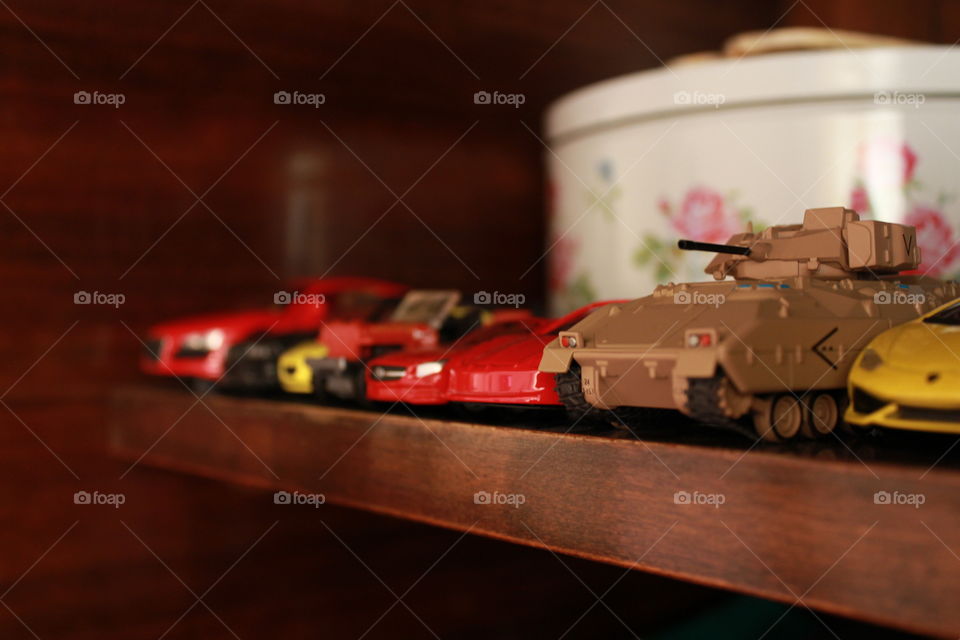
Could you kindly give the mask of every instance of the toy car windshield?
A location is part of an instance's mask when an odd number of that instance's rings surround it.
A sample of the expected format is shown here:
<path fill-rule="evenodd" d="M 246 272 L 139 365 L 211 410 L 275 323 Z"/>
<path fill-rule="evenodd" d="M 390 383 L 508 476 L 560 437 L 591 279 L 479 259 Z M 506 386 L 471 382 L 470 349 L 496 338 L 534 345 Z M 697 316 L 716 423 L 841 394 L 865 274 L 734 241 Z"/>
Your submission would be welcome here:
<path fill-rule="evenodd" d="M 425 324 L 438 329 L 443 323 L 452 308 L 456 305 L 460 298 L 460 292 L 453 290 L 441 290 L 437 291 L 417 290 L 407 293 L 394 311 L 390 319 L 393 322 L 402 323 Z"/>
<path fill-rule="evenodd" d="M 943 310 L 924 319 L 925 323 L 948 325 L 960 325 L 960 301 Z"/>

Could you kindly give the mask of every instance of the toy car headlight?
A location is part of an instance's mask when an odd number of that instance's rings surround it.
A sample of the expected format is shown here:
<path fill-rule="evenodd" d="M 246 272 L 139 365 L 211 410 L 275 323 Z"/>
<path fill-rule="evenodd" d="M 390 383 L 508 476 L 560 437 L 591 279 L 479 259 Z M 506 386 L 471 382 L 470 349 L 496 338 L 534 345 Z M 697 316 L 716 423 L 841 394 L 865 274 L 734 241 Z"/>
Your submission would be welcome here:
<path fill-rule="evenodd" d="M 382 381 L 397 380 L 403 377 L 406 372 L 406 367 L 400 366 L 376 365 L 371 371 L 373 377 L 377 380 Z"/>
<path fill-rule="evenodd" d="M 860 367 L 868 371 L 871 371 L 883 364 L 883 360 L 879 353 L 873 349 L 869 348 L 864 351 L 860 361 Z"/>
<path fill-rule="evenodd" d="M 415 376 L 420 378 L 440 373 L 443 369 L 445 364 L 445 360 L 438 361 L 427 362 L 418 364 L 415 369 Z"/>
<path fill-rule="evenodd" d="M 559 337 L 559 343 L 562 348 L 576 348 L 583 345 L 582 336 L 577 332 L 560 332 Z"/>
<path fill-rule="evenodd" d="M 715 331 L 711 329 L 707 329 L 697 330 L 695 329 L 686 331 L 685 340 L 685 345 L 690 348 L 696 348 L 716 346 L 717 342 L 717 336 Z"/>
<path fill-rule="evenodd" d="M 203 333 L 191 333 L 184 337 L 183 344 L 187 349 L 195 351 L 214 351 L 223 346 L 225 338 L 223 331 L 219 329 L 214 329 Z"/>

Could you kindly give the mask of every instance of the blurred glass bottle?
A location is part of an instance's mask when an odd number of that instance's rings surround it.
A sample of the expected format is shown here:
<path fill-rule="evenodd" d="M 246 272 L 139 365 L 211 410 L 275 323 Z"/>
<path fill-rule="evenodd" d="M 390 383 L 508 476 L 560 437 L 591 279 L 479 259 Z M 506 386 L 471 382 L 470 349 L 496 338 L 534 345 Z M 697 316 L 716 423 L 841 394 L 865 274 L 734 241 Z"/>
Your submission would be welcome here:
<path fill-rule="evenodd" d="M 330 217 L 329 206 L 330 164 L 327 155 L 319 151 L 300 151 L 292 156 L 288 165 L 288 189 L 285 237 L 285 272 L 288 277 L 316 276 L 325 272 L 330 263 Z"/>

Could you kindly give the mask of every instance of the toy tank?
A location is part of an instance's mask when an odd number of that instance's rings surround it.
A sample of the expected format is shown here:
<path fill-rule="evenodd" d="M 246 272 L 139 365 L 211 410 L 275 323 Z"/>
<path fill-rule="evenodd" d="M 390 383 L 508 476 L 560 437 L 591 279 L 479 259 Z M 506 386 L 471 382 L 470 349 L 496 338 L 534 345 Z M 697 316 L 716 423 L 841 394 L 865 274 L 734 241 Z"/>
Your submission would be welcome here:
<path fill-rule="evenodd" d="M 776 225 L 755 234 L 752 230 L 732 236 L 726 245 L 680 241 L 680 249 L 713 251 L 718 253 L 705 269 L 716 281 L 662 285 L 647 297 L 602 308 L 561 334 L 545 348 L 539 369 L 556 374 L 558 392 L 570 412 L 580 416 L 594 410 L 614 410 L 623 421 L 640 420 L 643 412 L 632 408 L 673 408 L 705 424 L 751 429 L 764 438 L 773 441 L 827 435 L 837 426 L 842 415 L 847 374 L 857 355 L 875 335 L 960 295 L 956 284 L 899 272 L 916 269 L 921 260 L 913 226 L 861 220 L 855 211 L 834 207 L 807 210 L 801 225 Z"/>

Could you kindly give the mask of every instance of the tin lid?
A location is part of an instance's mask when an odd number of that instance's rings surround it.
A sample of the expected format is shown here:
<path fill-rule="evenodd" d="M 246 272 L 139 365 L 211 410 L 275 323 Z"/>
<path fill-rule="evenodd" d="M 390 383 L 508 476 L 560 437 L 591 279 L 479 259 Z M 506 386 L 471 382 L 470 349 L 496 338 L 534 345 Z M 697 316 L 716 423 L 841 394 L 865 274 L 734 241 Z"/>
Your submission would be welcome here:
<path fill-rule="evenodd" d="M 629 121 L 673 117 L 690 113 L 768 104 L 807 102 L 844 98 L 869 100 L 871 105 L 910 105 L 936 97 L 960 97 L 960 49 L 941 44 L 849 50 L 827 50 L 774 53 L 751 57 L 718 60 L 633 73 L 586 86 L 557 100 L 547 111 L 545 127 L 548 138 L 554 141 Z"/>

